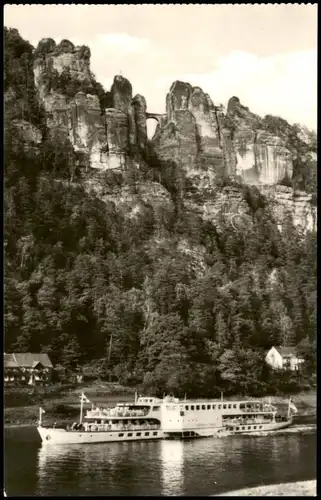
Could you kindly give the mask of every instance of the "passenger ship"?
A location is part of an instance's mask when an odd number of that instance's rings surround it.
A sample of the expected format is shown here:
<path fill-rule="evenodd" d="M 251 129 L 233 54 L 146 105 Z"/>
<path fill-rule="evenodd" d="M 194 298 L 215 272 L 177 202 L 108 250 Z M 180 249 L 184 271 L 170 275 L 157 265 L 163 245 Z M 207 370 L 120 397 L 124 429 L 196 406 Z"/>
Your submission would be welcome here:
<path fill-rule="evenodd" d="M 89 410 L 83 419 L 83 403 L 89 401 L 83 393 L 81 399 L 80 422 L 72 424 L 71 428 L 46 427 L 42 425 L 42 409 L 40 409 L 39 424 L 37 428 L 43 443 L 91 443 L 121 441 L 182 438 L 188 438 L 222 436 L 241 433 L 273 431 L 287 427 L 292 423 L 291 411 L 297 411 L 290 399 L 286 418 L 278 415 L 277 408 L 270 403 L 267 404 L 259 400 L 238 401 L 196 400 L 192 401 L 181 400 L 168 396 L 162 399 L 149 397 L 140 397 L 131 404 L 125 403 L 118 403 L 114 408 L 104 409 L 98 408 Z"/>
<path fill-rule="evenodd" d="M 155 398 L 135 398 L 135 402 L 130 404 L 126 403 L 119 403 L 113 408 L 103 409 L 99 408 L 88 410 L 83 418 L 83 404 L 89 401 L 83 393 L 81 396 L 80 419 L 79 423 L 73 423 L 71 427 L 64 428 L 54 427 L 46 427 L 42 425 L 42 414 L 45 411 L 40 408 L 40 415 L 37 429 L 43 442 L 56 444 L 61 443 L 71 444 L 80 443 L 94 443 L 120 441 L 161 439 L 164 436 L 161 428 L 161 417 L 160 404 L 162 400 Z"/>

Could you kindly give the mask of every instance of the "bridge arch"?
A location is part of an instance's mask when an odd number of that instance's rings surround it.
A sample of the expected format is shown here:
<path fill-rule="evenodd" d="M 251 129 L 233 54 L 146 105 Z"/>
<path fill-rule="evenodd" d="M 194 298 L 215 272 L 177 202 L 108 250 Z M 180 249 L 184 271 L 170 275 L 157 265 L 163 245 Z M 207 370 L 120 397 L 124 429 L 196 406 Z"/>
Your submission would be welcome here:
<path fill-rule="evenodd" d="M 148 139 L 152 139 L 155 133 L 157 125 L 161 125 L 161 121 L 163 116 L 162 114 L 154 113 L 146 113 L 146 117 L 147 135 Z"/>

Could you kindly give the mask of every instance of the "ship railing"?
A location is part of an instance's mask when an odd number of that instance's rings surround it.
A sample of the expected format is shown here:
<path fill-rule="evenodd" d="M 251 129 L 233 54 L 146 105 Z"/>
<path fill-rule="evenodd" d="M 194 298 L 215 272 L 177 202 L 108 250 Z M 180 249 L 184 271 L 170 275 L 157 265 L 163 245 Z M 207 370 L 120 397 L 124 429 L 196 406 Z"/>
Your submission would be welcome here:
<path fill-rule="evenodd" d="M 113 409 L 115 410 L 101 410 L 97 411 L 97 410 L 92 411 L 88 410 L 86 416 L 89 417 L 93 418 L 108 417 L 136 417 L 145 416 L 148 414 L 149 410 L 125 410 L 127 411 L 121 410 L 117 410 Z"/>
<path fill-rule="evenodd" d="M 113 424 L 115 425 L 109 424 L 91 424 L 86 426 L 86 430 L 89 432 L 100 431 L 111 431 L 109 430 L 126 431 L 157 430 L 161 429 L 159 425 L 146 425 L 142 426 L 136 425 L 121 425 Z"/>
<path fill-rule="evenodd" d="M 254 408 L 256 407 L 242 409 L 240 410 L 246 413 L 252 413 L 256 412 L 263 413 L 270 413 L 271 411 L 275 411 L 275 408 L 271 406 L 262 406 L 264 407 L 260 407 Z"/>

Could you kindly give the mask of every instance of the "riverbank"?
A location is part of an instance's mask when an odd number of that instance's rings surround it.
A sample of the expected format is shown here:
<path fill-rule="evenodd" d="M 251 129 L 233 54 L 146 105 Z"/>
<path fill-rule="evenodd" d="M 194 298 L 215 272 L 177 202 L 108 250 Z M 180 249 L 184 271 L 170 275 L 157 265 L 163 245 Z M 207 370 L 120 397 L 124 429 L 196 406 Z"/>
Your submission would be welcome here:
<path fill-rule="evenodd" d="M 252 488 L 246 488 L 241 490 L 233 491 L 218 495 L 213 496 L 316 496 L 316 480 L 312 480 L 310 481 L 305 481 L 264 486 Z"/>
<path fill-rule="evenodd" d="M 50 425 L 57 421 L 63 423 L 72 421 L 79 418 L 79 396 L 83 391 L 91 402 L 83 405 L 85 410 L 91 408 L 91 403 L 95 405 L 113 405 L 119 402 L 124 402 L 133 401 L 134 397 L 134 389 L 111 383 L 94 383 L 90 385 L 80 384 L 74 387 L 66 386 L 53 386 L 49 388 L 25 389 L 27 388 L 15 389 L 6 389 L 5 394 L 4 423 L 6 427 L 35 425 L 39 417 L 39 407 L 42 407 L 46 412 L 43 418 L 46 424 Z"/>
<path fill-rule="evenodd" d="M 79 396 L 83 391 L 94 405 L 112 405 L 118 402 L 126 402 L 133 401 L 135 389 L 123 386 L 113 383 L 105 383 L 97 382 L 90 385 L 83 384 L 74 387 L 66 386 L 53 387 L 46 389 L 6 389 L 5 395 L 4 423 L 6 427 L 13 426 L 33 425 L 37 422 L 39 413 L 39 407 L 43 407 L 46 412 L 44 419 L 47 425 L 51 425 L 54 421 L 65 422 L 69 422 L 78 418 L 79 414 Z M 317 401 L 316 394 L 316 390 L 311 391 L 299 393 L 292 398 L 300 416 L 312 415 L 316 415 L 316 407 Z M 271 398 L 272 403 L 277 405 L 281 411 L 284 411 L 288 403 L 288 396 L 275 396 Z M 91 408 L 91 403 L 84 406 L 86 410 Z M 235 399 L 236 396 L 226 399 Z M 267 397 L 261 399 L 268 401 Z"/>

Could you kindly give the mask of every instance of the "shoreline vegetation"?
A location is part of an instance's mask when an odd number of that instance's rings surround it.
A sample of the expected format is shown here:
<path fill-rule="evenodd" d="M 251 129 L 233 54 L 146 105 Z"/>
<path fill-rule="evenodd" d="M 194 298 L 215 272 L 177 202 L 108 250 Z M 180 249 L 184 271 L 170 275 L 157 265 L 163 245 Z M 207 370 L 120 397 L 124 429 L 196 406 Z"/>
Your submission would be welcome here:
<path fill-rule="evenodd" d="M 134 397 L 135 389 L 117 384 L 111 383 L 94 383 L 90 385 L 80 384 L 76 387 L 64 386 L 47 388 L 45 391 L 37 389 L 29 390 L 25 388 L 5 389 L 4 427 L 20 427 L 31 425 L 35 425 L 38 419 L 39 411 L 39 407 L 44 408 L 46 412 L 44 416 L 44 421 L 49 425 L 57 421 L 66 423 L 79 418 L 79 396 L 83 391 L 94 405 L 113 405 L 119 402 L 126 402 L 133 401 Z M 317 403 L 316 390 L 314 389 L 307 392 L 301 392 L 293 396 L 293 400 L 298 410 L 298 416 L 312 416 L 316 415 L 316 407 Z M 286 410 L 289 398 L 289 396 L 271 396 L 271 401 L 279 407 L 281 412 Z M 236 395 L 225 397 L 224 395 L 224 400 L 231 400 L 245 397 Z M 84 408 L 89 409 L 92 404 L 87 404 Z M 259 398 L 268 401 L 268 397 Z"/>
<path fill-rule="evenodd" d="M 251 488 L 246 488 L 239 490 L 232 491 L 217 495 L 212 496 L 316 496 L 316 480 L 309 480 L 305 481 L 286 483 L 282 483 L 280 484 L 263 486 Z"/>

